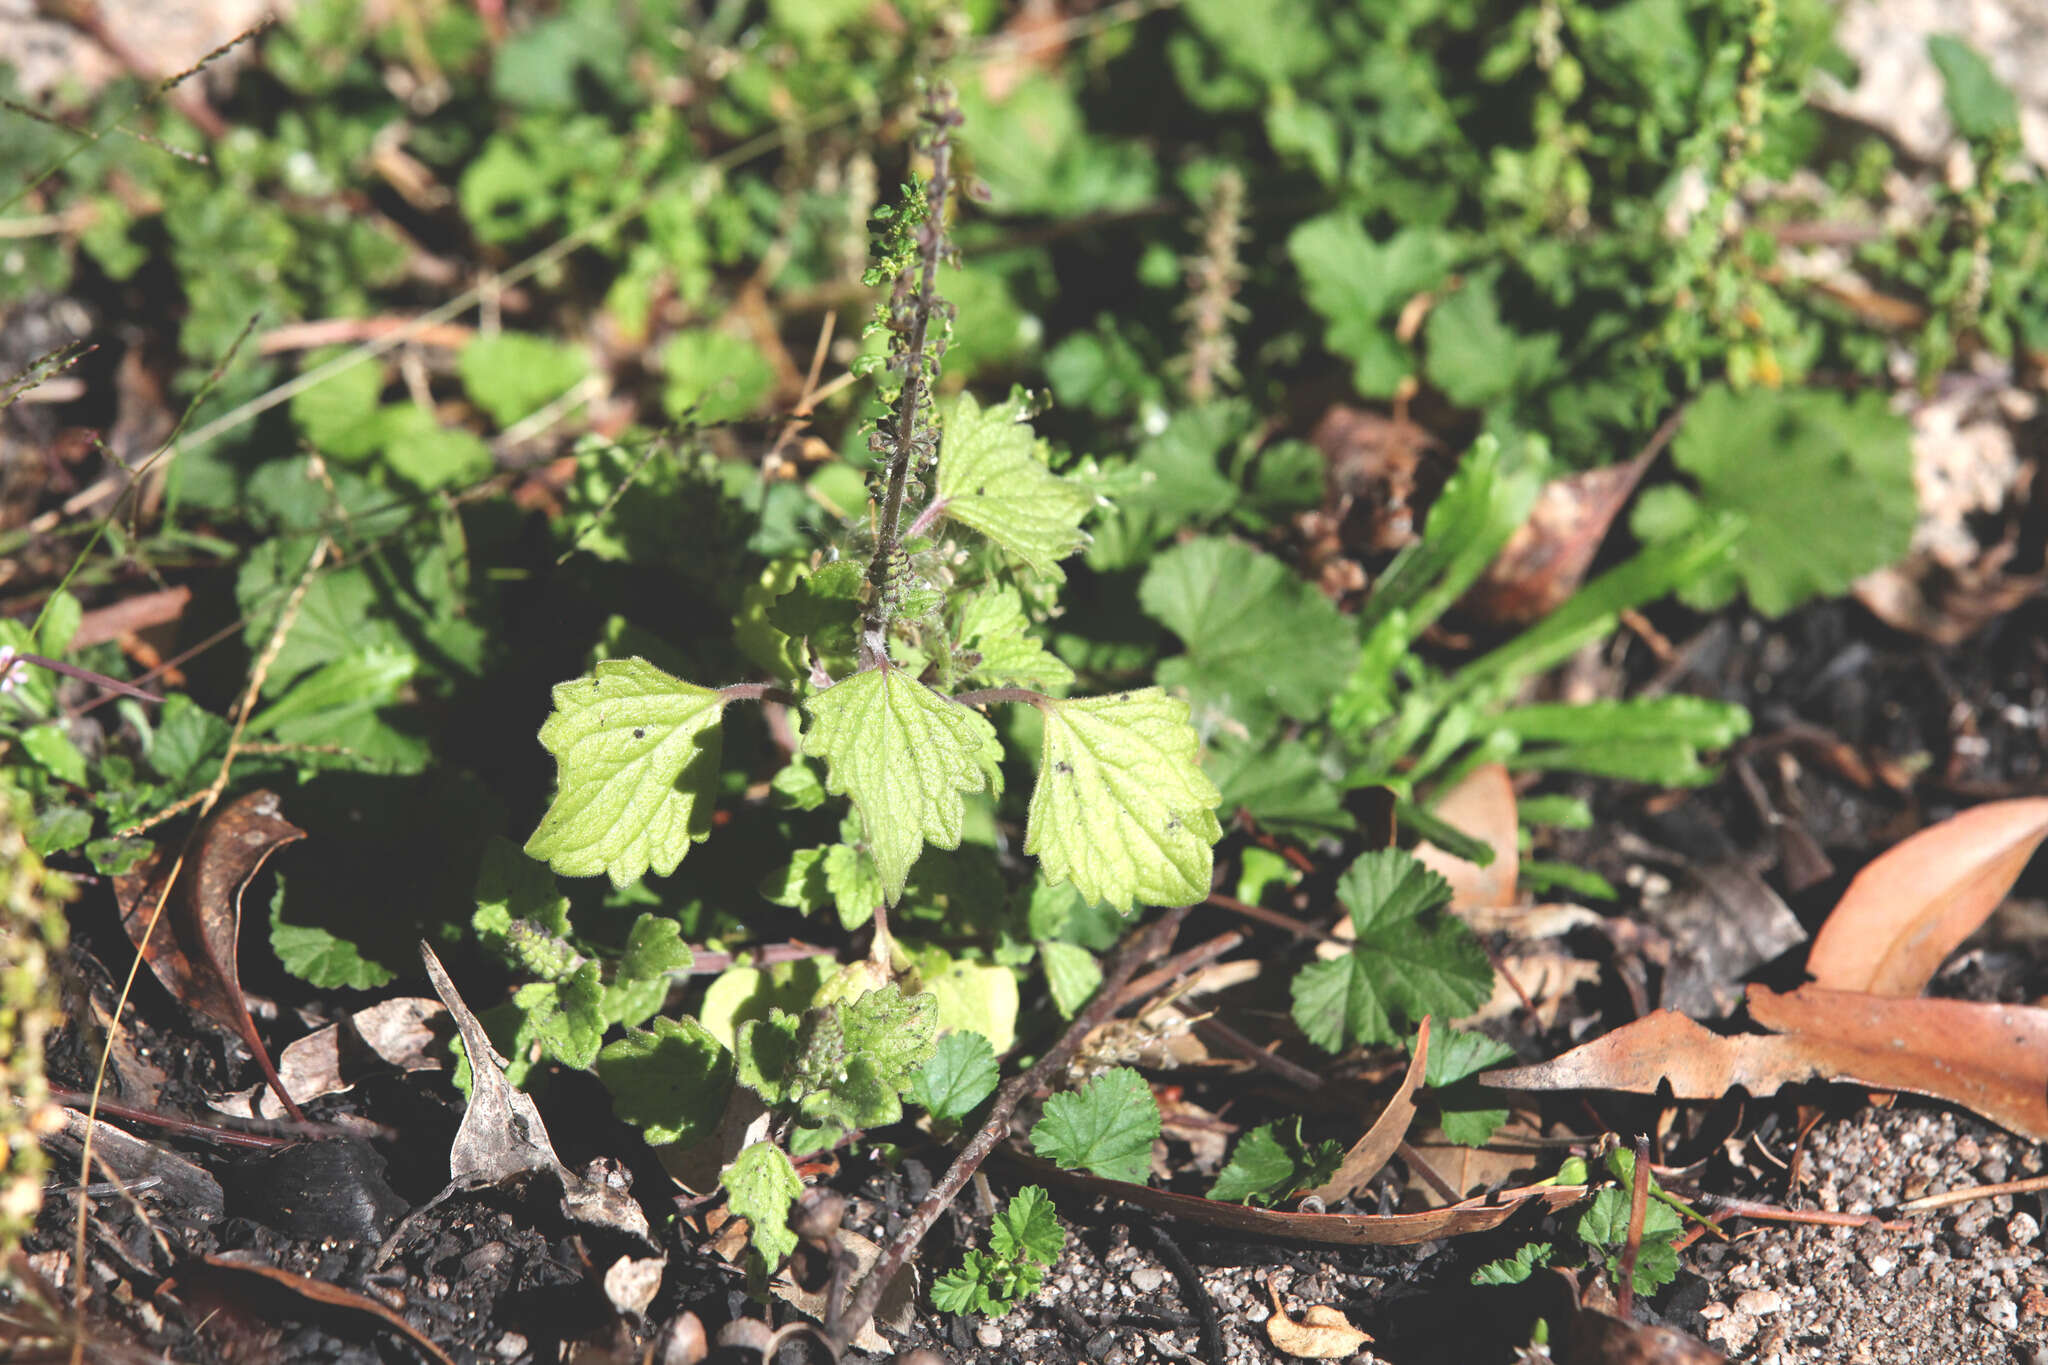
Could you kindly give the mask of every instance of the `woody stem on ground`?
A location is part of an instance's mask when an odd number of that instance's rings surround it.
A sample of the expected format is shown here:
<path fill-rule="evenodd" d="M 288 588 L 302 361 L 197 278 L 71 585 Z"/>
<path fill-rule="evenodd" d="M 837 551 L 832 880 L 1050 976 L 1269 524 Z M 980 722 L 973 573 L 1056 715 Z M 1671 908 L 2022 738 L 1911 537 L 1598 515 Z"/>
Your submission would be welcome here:
<path fill-rule="evenodd" d="M 837 1354 L 842 1354 L 876 1310 L 886 1290 L 931 1227 L 978 1170 L 995 1145 L 1009 1132 L 1010 1120 L 1020 1102 L 1066 1065 L 1089 1035 L 1127 1003 L 1124 990 L 1141 966 L 1159 959 L 1169 947 L 1189 909 L 1182 907 L 1168 910 L 1156 923 L 1130 936 L 1091 1001 L 1060 1038 L 1032 1067 L 1006 1084 L 994 1100 L 988 1117 L 961 1151 L 940 1181 L 912 1214 L 843 1307 L 828 1316 L 825 1335 Z"/>
<path fill-rule="evenodd" d="M 893 605 L 893 577 L 902 542 L 901 527 L 905 493 L 913 468 L 935 443 L 928 412 L 931 386 L 938 372 L 938 352 L 928 355 L 932 318 L 947 306 L 936 290 L 937 267 L 948 250 L 943 216 L 951 179 L 951 128 L 961 120 L 949 88 L 936 84 L 927 95 L 923 116 L 929 126 L 926 145 L 933 164 L 926 191 L 928 214 L 918 229 L 918 254 L 897 274 L 887 315 L 893 332 L 891 366 L 902 371 L 902 385 L 893 414 L 882 422 L 875 439 L 887 458 L 885 488 L 876 528 L 875 549 L 867 572 L 872 596 L 862 622 L 859 651 L 861 666 L 872 667 L 887 662 L 887 637 Z"/>

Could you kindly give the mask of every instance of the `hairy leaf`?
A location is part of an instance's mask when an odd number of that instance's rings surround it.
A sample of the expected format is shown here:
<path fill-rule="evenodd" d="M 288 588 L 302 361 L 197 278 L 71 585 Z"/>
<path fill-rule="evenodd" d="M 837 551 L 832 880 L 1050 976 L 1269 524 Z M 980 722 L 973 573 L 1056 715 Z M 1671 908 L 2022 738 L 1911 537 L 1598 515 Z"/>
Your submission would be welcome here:
<path fill-rule="evenodd" d="M 970 395 L 962 394 L 945 426 L 935 488 L 948 516 L 984 535 L 1043 576 L 1061 582 L 1059 562 L 1077 551 L 1086 540 L 1079 525 L 1094 505 L 1094 497 L 1082 486 L 1053 474 L 1035 450 L 1035 438 L 1024 418 L 1023 402 L 1014 398 L 983 410 Z"/>
<path fill-rule="evenodd" d="M 941 848 L 957 848 L 963 831 L 964 794 L 1000 784 L 994 765 L 1001 753 L 995 730 L 985 718 L 918 683 L 899 669 L 882 667 L 855 674 L 805 702 L 811 727 L 805 736 L 805 753 L 826 760 L 828 791 L 850 796 L 861 816 L 865 839 L 890 904 L 901 898 L 910 868 L 927 842 Z"/>
<path fill-rule="evenodd" d="M 721 1173 L 721 1184 L 726 1189 L 732 1213 L 749 1221 L 753 1245 L 772 1270 L 795 1248 L 798 1238 L 787 1226 L 789 1210 L 803 1190 L 803 1184 L 788 1156 L 771 1141 L 760 1141 L 742 1150 Z"/>
<path fill-rule="evenodd" d="M 1086 900 L 1106 902 L 1127 913 L 1135 901 L 1166 905 L 1186 905 L 1209 893 L 1214 843 L 1221 835 L 1215 787 L 1199 767 L 1199 743 L 1188 721 L 1188 706 L 1155 687 L 1111 696 L 1044 703 L 1043 749 L 1037 783 L 1030 803 L 1025 852 L 1039 856 L 1048 882 L 1070 881 Z"/>
<path fill-rule="evenodd" d="M 637 1127 L 649 1145 L 692 1144 L 710 1135 L 721 1117 L 733 1079 L 734 1058 L 698 1021 L 688 1018 L 655 1017 L 649 1029 L 634 1029 L 602 1049 L 595 1064 L 599 1076 L 612 1095 L 615 1112 L 623 1120 Z"/>
<path fill-rule="evenodd" d="M 606 875 L 620 888 L 649 872 L 672 874 L 691 844 L 708 837 L 710 793 L 719 762 L 719 722 L 724 701 L 716 691 L 685 682 L 638 658 L 600 662 L 592 674 L 554 687 L 554 711 L 539 733 L 542 744 L 558 759 L 558 787 L 554 800 L 525 850 L 569 876 Z"/>

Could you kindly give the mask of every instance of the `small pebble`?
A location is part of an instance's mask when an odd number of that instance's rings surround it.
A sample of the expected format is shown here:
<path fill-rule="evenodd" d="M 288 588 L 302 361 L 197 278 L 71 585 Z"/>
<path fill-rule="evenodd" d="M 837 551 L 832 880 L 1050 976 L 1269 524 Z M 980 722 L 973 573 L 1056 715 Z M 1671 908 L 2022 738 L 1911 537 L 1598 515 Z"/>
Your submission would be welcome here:
<path fill-rule="evenodd" d="M 1896 1258 L 1885 1252 L 1876 1251 L 1865 1254 L 1864 1262 L 1874 1276 L 1881 1277 L 1888 1275 L 1898 1265 Z"/>
<path fill-rule="evenodd" d="M 2034 1243 L 2039 1236 L 2041 1230 L 2039 1222 L 2030 1214 L 2020 1211 L 2007 1220 L 2006 1235 L 2009 1242 L 2015 1249 L 2027 1247 Z"/>
<path fill-rule="evenodd" d="M 979 1326 L 976 1332 L 976 1339 L 983 1347 L 992 1350 L 1001 1348 L 1004 1343 L 1004 1335 L 1000 1327 L 990 1322 L 985 1322 Z"/>
<path fill-rule="evenodd" d="M 1757 1317 L 1767 1316 L 1781 1311 L 1785 1306 L 1784 1296 L 1777 1289 L 1762 1288 L 1746 1291 L 1738 1297 L 1735 1306 L 1737 1312 Z"/>
<path fill-rule="evenodd" d="M 1145 1266 L 1134 1270 L 1129 1277 L 1131 1286 L 1140 1294 L 1150 1294 L 1160 1289 L 1165 1282 L 1166 1276 L 1162 1269 L 1152 1266 Z"/>
<path fill-rule="evenodd" d="M 518 1333 L 508 1332 L 497 1341 L 493 1348 L 495 1354 L 504 1359 L 511 1360 L 519 1358 L 529 1350 L 528 1339 Z"/>
<path fill-rule="evenodd" d="M 2010 1298 L 1998 1298 L 1983 1306 L 1980 1311 L 1985 1320 L 1995 1327 L 2005 1331 L 2016 1330 L 2018 1319 L 2017 1305 Z"/>

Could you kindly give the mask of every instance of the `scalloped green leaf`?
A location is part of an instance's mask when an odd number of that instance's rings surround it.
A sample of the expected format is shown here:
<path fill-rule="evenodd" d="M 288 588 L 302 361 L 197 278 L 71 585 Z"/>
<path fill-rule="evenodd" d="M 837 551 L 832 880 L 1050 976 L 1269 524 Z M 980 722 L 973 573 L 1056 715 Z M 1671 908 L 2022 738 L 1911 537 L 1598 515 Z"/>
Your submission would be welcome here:
<path fill-rule="evenodd" d="M 1089 490 L 1053 473 L 1035 451 L 1035 435 L 1024 419 L 1024 404 L 1014 398 L 984 409 L 969 395 L 962 394 L 945 426 L 935 487 L 947 516 L 983 534 L 1013 556 L 1053 581 L 1064 580 L 1058 562 L 1079 550 L 1087 539 L 1079 526 L 1095 503 Z"/>
<path fill-rule="evenodd" d="M 808 700 L 804 707 L 813 725 L 805 736 L 805 753 L 827 761 L 827 791 L 850 797 L 861 816 L 865 842 L 879 872 L 885 897 L 893 905 L 901 896 L 910 870 L 927 842 L 940 848 L 957 848 L 963 833 L 964 793 L 1000 788 L 999 743 L 993 726 L 984 717 L 917 682 L 899 669 L 883 667 L 854 674 Z"/>
<path fill-rule="evenodd" d="M 721 1172 L 721 1182 L 728 1193 L 730 1211 L 749 1222 L 753 1244 L 772 1270 L 795 1249 L 798 1238 L 786 1225 L 790 1208 L 803 1191 L 803 1184 L 788 1156 L 774 1142 L 763 1140 L 740 1151 L 732 1163 Z"/>
<path fill-rule="evenodd" d="M 1040 857 L 1047 882 L 1071 881 L 1085 899 L 1107 902 L 1127 914 L 1135 901 L 1168 906 L 1189 904 L 1209 893 L 1215 843 L 1222 831 L 1215 810 L 1220 794 L 1199 766 L 1199 741 L 1189 722 L 1189 706 L 1155 687 L 1116 695 L 1043 703 L 1044 740 L 1038 781 L 1030 803 L 1025 851 Z"/>
<path fill-rule="evenodd" d="M 673 872 L 691 845 L 708 837 L 712 786 L 719 762 L 722 698 L 718 692 L 678 679 L 639 658 L 601 661 L 592 674 L 554 687 L 554 712 L 540 730 L 540 742 L 559 760 L 556 797 L 524 850 L 565 876 L 607 875 L 615 887 L 624 887 L 651 871 L 665 876 Z"/>

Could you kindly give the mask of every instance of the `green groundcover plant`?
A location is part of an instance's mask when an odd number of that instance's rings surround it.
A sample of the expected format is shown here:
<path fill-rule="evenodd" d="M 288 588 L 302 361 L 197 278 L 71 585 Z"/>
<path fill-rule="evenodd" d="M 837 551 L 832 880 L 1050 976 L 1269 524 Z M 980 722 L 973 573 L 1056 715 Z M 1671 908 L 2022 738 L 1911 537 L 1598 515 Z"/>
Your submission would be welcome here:
<path fill-rule="evenodd" d="M 1480 763 L 1662 785 L 1699 785 L 1749 721 L 1740 707 L 1689 696 L 1571 706 L 1523 701 L 1524 684 L 1659 599 L 1782 613 L 1900 555 L 1915 519 L 1907 427 L 1874 389 L 1896 367 L 1928 386 L 1960 356 L 2015 356 L 2048 340 L 2039 258 L 2048 197 L 2019 152 L 2016 103 L 1973 52 L 1931 44 L 1973 175 L 1929 185 L 1930 211 L 1909 229 L 1859 235 L 1848 265 L 1918 310 L 1911 325 L 1882 331 L 1796 268 L 1799 225 L 1874 218 L 1898 158 L 1880 139 L 1835 137 L 1802 91 L 1843 62 L 1815 0 L 1417 0 L 1353 7 L 1208 1 L 1075 23 L 1064 61 L 1017 61 L 997 5 L 901 3 L 902 26 L 867 23 L 867 3 L 561 0 L 497 34 L 469 5 L 424 5 L 417 24 L 369 24 L 358 0 L 307 0 L 261 38 L 214 141 L 143 86 L 119 85 L 56 116 L 0 110 L 0 201 L 65 226 L 7 238 L 0 300 L 12 308 L 66 294 L 163 319 L 174 434 L 148 476 L 156 511 L 0 534 L 25 566 L 62 547 L 32 621 L 1 620 L 0 767 L 28 799 L 33 852 L 106 877 L 132 869 L 234 749 L 233 780 L 276 784 L 311 835 L 276 879 L 267 928 L 284 969 L 327 991 L 389 986 L 421 937 L 476 944 L 511 977 L 487 1018 L 522 1085 L 592 1070 L 623 1117 L 678 1163 L 756 1105 L 771 1121 L 720 1176 L 766 1265 L 785 1255 L 802 1157 L 914 1117 L 948 1136 L 973 1127 L 1004 1070 L 1092 1000 L 1127 917 L 1228 892 L 1277 905 L 1302 874 L 1231 827 L 1330 855 L 1333 902 L 1357 935 L 1341 955 L 1292 964 L 1268 1002 L 1319 1055 L 1405 1042 L 1434 1015 L 1428 1094 L 1449 1137 L 1481 1143 L 1504 1118 L 1474 1081 L 1502 1046 L 1449 1025 L 1490 996 L 1494 975 L 1439 879 L 1402 850 L 1357 851 L 1356 794 L 1386 788 L 1403 829 L 1478 862 L 1492 852 L 1433 813 L 1434 800 Z M 1460 452 L 1412 540 L 1340 606 L 1298 573 L 1296 521 L 1326 500 L 1327 455 L 1288 434 L 1303 392 L 1406 405 Z M 1555 612 L 1468 655 L 1438 647 L 1441 628 L 1558 475 L 1625 456 L 1682 406 L 1670 462 L 1634 506 L 1629 545 Z M 87 604 L 170 577 L 199 583 L 188 688 L 90 703 L 34 657 L 120 679 L 136 671 L 117 643 L 80 634 Z M 1030 1138 L 1045 1159 L 1119 1180 L 1146 1179 L 1160 1117 L 1138 1072 L 1114 1066 L 1047 1101 Z M 962 1311 L 994 1311 L 1028 1293 L 1059 1247 L 1048 1200 L 1024 1190 L 942 1291 Z M 1239 1139 L 1210 1196 L 1277 1204 L 1327 1176 L 1333 1141 L 1273 1122 Z M 308 349 L 269 330 L 394 314 L 435 324 L 478 316 L 446 352 L 354 338 Z M 1525 858 L 1523 884 L 1596 899 L 1613 891 L 1584 869 Z M 805 380 L 814 321 L 864 308 L 881 293 L 865 337 L 826 337 Z M 1536 797 L 1524 825 L 1585 825 L 1582 802 Z M 0 402 L 77 360 L 61 346 L 0 387 Z M 450 261 L 483 283 L 449 303 Z M 875 382 L 821 386 L 826 360 Z M 906 116 L 914 73 L 943 75 Z"/>

